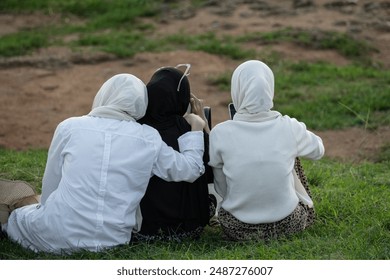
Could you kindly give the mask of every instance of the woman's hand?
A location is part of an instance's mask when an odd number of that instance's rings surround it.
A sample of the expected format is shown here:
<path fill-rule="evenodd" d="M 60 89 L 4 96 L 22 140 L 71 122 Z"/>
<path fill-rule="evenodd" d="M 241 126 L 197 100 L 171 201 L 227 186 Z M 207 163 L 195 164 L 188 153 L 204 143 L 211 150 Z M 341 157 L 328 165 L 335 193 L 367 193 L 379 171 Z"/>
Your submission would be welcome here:
<path fill-rule="evenodd" d="M 185 114 L 184 117 L 189 124 L 190 124 L 192 132 L 193 131 L 203 131 L 206 125 L 206 122 L 199 116 L 192 113 L 188 114 Z"/>
<path fill-rule="evenodd" d="M 192 93 L 191 92 L 191 97 L 190 101 L 191 105 L 191 112 L 201 117 L 206 124 L 204 128 L 207 133 L 210 133 L 210 129 L 208 125 L 208 122 L 205 115 L 204 111 L 204 107 L 203 100 L 199 99 Z"/>

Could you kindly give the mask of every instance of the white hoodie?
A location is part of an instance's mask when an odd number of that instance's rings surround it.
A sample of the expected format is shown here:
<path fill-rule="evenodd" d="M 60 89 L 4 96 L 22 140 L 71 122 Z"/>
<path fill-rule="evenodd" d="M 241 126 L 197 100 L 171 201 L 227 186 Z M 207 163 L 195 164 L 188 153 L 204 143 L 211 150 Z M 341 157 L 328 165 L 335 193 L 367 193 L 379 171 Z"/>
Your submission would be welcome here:
<path fill-rule="evenodd" d="M 219 124 L 213 128 L 210 134 L 210 160 L 209 165 L 213 167 L 216 191 L 222 196 L 223 200 L 221 206 L 242 222 L 253 224 L 276 222 L 288 216 L 296 207 L 299 200 L 295 192 L 293 172 L 295 157 L 303 157 L 315 160 L 321 158 L 324 154 L 324 147 L 321 139 L 311 132 L 307 130 L 305 124 L 287 116 L 283 116 L 278 112 L 269 110 L 273 107 L 274 85 L 274 77 L 270 68 L 262 62 L 252 60 L 242 64 L 233 72 L 231 87 L 231 92 L 233 103 L 237 111 L 233 119 Z"/>

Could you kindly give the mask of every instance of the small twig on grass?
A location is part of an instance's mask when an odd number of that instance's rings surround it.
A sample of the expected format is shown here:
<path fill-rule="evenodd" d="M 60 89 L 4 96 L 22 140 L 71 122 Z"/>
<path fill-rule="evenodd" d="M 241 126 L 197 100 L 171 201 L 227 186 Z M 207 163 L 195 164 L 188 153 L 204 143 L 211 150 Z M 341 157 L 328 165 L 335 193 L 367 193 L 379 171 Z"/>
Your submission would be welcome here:
<path fill-rule="evenodd" d="M 365 118 L 363 117 L 358 113 L 348 106 L 342 103 L 343 102 L 338 102 L 338 103 L 351 112 L 360 120 L 364 123 L 364 129 L 366 130 L 368 126 L 369 117 L 370 113 L 370 110 L 367 111 L 367 114 Z"/>

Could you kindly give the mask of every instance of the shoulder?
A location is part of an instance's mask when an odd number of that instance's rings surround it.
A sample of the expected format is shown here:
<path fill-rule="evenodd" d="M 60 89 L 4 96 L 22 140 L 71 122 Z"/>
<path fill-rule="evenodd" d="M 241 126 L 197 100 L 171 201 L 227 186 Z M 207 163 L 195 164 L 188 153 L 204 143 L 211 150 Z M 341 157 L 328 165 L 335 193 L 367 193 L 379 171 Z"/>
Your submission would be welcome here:
<path fill-rule="evenodd" d="M 84 116 L 79 116 L 77 117 L 71 117 L 66 119 L 61 122 L 60 122 L 58 126 L 69 126 L 84 122 L 92 119 L 92 117 Z"/>
<path fill-rule="evenodd" d="M 90 128 L 98 126 L 101 121 L 97 119 L 99 118 L 88 116 L 80 116 L 76 117 L 71 117 L 60 122 L 57 127 L 57 130 L 64 131 L 70 131 L 81 127 L 83 128 L 87 127 Z"/>
<path fill-rule="evenodd" d="M 230 120 L 223 122 L 216 125 L 211 129 L 209 136 L 209 144 L 214 146 L 217 145 L 221 145 L 225 143 L 226 145 L 227 141 L 226 140 L 230 138 L 232 133 L 236 133 L 236 129 L 233 128 L 234 121 Z"/>
<path fill-rule="evenodd" d="M 222 133 L 223 133 L 224 129 L 224 123 L 220 123 L 216 125 L 210 130 L 209 137 L 210 141 L 215 138 Z"/>
<path fill-rule="evenodd" d="M 287 115 L 283 115 L 280 119 L 281 121 L 286 123 L 293 127 L 294 128 L 299 129 L 297 128 L 306 129 L 306 127 L 305 123 L 300 121 L 295 118 L 291 117 Z"/>
<path fill-rule="evenodd" d="M 142 124 L 141 127 L 143 137 L 148 141 L 156 142 L 161 141 L 161 137 L 158 131 L 154 128 L 146 124 Z"/>
<path fill-rule="evenodd" d="M 229 120 L 222 122 L 216 125 L 211 129 L 210 134 L 220 133 L 224 133 L 222 132 L 226 131 L 232 126 L 233 122 L 232 120 Z"/>
<path fill-rule="evenodd" d="M 57 130 L 67 130 L 78 124 L 82 122 L 83 117 L 71 117 L 69 118 L 64 120 L 57 125 Z"/>

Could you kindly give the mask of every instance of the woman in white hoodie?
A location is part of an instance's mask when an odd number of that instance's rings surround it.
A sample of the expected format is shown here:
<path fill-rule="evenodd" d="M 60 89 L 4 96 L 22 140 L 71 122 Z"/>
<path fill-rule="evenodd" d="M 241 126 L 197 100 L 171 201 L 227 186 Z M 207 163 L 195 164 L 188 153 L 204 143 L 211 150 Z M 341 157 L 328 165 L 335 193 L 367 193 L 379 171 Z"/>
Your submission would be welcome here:
<path fill-rule="evenodd" d="M 215 126 L 210 133 L 210 160 L 209 165 L 213 167 L 215 188 L 217 192 L 222 198 L 221 208 L 219 212 L 219 220 L 226 236 L 233 240 L 251 240 L 268 239 L 295 233 L 303 230 L 314 221 L 314 213 L 312 200 L 298 178 L 294 167 L 297 156 L 315 160 L 320 159 L 324 154 L 324 147 L 321 139 L 311 132 L 307 130 L 305 124 L 271 109 L 273 105 L 274 89 L 274 78 L 272 70 L 261 61 L 250 60 L 240 65 L 233 73 L 231 84 L 231 94 L 234 105 L 237 111 L 232 120 L 226 121 Z"/>

